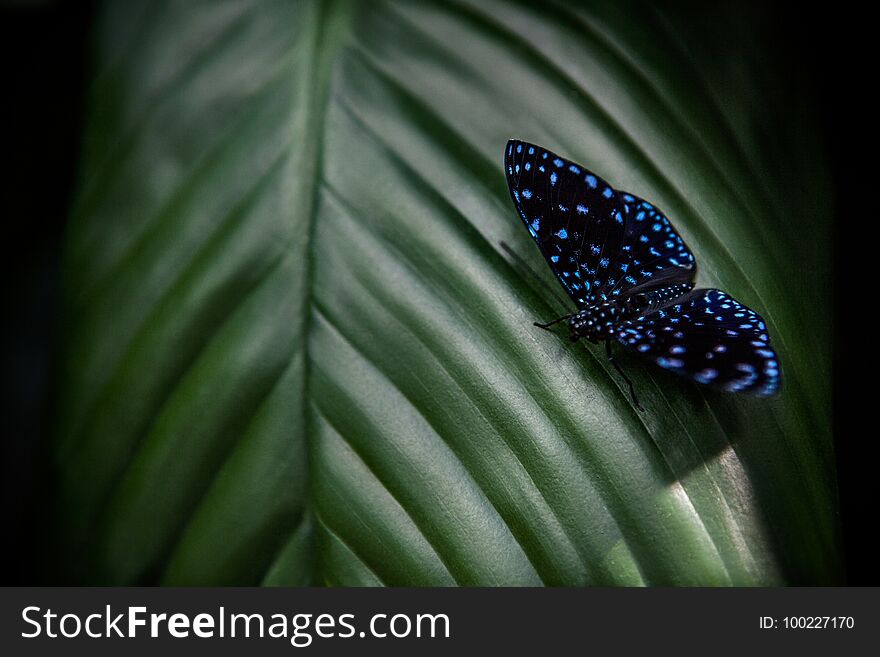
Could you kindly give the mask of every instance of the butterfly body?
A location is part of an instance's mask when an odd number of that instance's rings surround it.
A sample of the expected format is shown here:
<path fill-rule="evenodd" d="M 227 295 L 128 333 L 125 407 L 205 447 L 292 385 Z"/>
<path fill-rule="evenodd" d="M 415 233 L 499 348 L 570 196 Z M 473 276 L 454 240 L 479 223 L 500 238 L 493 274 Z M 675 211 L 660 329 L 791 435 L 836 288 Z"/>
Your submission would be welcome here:
<path fill-rule="evenodd" d="M 614 338 L 616 329 L 627 310 L 620 303 L 616 302 L 604 302 L 586 307 L 575 314 L 568 320 L 571 341 L 583 338 L 594 343 Z"/>
<path fill-rule="evenodd" d="M 765 396 L 777 392 L 781 383 L 780 366 L 762 317 L 719 289 L 694 289 L 695 258 L 664 214 L 652 204 L 629 193 L 617 190 L 586 168 L 534 144 L 511 139 L 505 151 L 505 169 L 512 200 L 547 263 L 578 310 L 548 324 L 538 324 L 542 329 L 566 319 L 571 341 L 605 342 L 610 351 L 612 340 L 653 360 L 657 365 L 698 382 L 733 392 L 747 392 Z"/>
<path fill-rule="evenodd" d="M 568 319 L 568 323 L 571 340 L 585 339 L 593 343 L 618 338 L 619 332 L 626 323 L 641 317 L 649 310 L 658 305 L 658 300 L 677 297 L 691 289 L 692 285 L 674 285 L 661 288 L 645 293 L 637 293 L 589 304 Z"/>

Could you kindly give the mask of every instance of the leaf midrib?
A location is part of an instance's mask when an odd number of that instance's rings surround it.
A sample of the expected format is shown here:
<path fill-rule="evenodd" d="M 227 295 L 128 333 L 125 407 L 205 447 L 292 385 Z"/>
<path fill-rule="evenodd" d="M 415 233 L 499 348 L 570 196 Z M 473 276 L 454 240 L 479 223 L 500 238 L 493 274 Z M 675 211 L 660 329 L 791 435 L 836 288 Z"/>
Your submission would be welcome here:
<path fill-rule="evenodd" d="M 316 254 L 315 250 L 317 217 L 320 205 L 321 181 L 325 155 L 325 136 L 328 104 L 330 100 L 337 53 L 343 46 L 344 37 L 353 18 L 351 5 L 344 0 L 319 0 L 317 4 L 313 45 L 314 59 L 313 75 L 309 86 L 311 91 L 309 115 L 305 124 L 311 126 L 310 155 L 306 158 L 311 164 L 311 182 L 303 187 L 312 190 L 308 210 L 304 291 L 301 313 L 303 320 L 303 333 L 299 346 L 303 353 L 302 394 L 305 399 L 311 399 L 312 362 L 309 353 L 309 336 L 314 326 L 312 309 L 315 304 L 314 290 Z M 304 434 L 309 466 L 313 461 L 313 448 L 309 415 L 312 411 L 309 404 L 303 404 L 300 429 Z M 313 504 L 313 489 L 310 482 L 307 488 L 303 514 L 312 513 L 322 526 L 327 526 L 316 513 Z M 306 467 L 307 476 L 311 479 L 311 467 Z M 313 582 L 319 573 L 312 572 Z"/>

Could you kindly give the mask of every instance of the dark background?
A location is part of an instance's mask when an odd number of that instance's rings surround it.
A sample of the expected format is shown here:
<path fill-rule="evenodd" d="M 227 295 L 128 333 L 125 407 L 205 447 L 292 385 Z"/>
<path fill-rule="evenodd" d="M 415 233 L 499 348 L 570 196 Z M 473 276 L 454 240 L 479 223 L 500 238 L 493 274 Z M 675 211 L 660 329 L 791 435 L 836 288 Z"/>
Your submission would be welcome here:
<path fill-rule="evenodd" d="M 41 501 L 45 497 L 46 443 L 51 424 L 53 366 L 64 327 L 56 324 L 62 237 L 74 187 L 87 72 L 90 25 L 95 8 L 93 2 L 0 2 L 0 64 L 3 102 L 0 112 L 6 174 L 2 175 L 3 247 L 2 271 L 6 312 L 0 327 L 2 358 L 0 401 L 2 408 L 2 495 L 7 556 L 0 580 L 3 584 L 43 584 L 33 552 L 41 527 Z"/>
<path fill-rule="evenodd" d="M 59 261 L 66 218 L 75 183 L 88 68 L 90 30 L 95 8 L 93 2 L 24 2 L 0 3 L 0 39 L 3 94 L 1 127 L 7 172 L 3 177 L 2 206 L 5 220 L 2 267 L 7 311 L 0 327 L 0 348 L 3 352 L 2 381 L 2 477 L 6 546 L 11 549 L 1 576 L 3 584 L 45 584 L 33 558 L 34 540 L 42 530 L 41 501 L 45 495 L 45 445 L 51 422 L 53 369 L 64 328 L 56 323 L 60 279 Z M 868 316 L 880 273 L 864 243 L 876 223 L 877 204 L 871 200 L 877 167 L 868 114 L 873 106 L 869 27 L 872 23 L 853 6 L 838 4 L 832 12 L 816 3 L 778 4 L 773 8 L 778 47 L 783 48 L 814 87 L 824 130 L 836 193 L 834 250 L 836 279 L 834 308 L 816 308 L 816 313 L 834 314 L 834 418 L 845 554 L 850 585 L 879 584 L 880 578 L 873 564 L 878 468 L 877 442 L 867 398 L 874 386 L 871 358 L 876 361 L 875 321 Z"/>

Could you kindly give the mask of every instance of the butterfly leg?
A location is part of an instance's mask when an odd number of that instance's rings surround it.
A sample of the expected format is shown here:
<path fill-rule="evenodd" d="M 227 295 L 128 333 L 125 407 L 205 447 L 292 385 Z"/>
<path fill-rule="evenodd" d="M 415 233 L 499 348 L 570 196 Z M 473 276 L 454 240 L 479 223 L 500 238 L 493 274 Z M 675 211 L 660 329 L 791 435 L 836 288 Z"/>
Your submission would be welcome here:
<path fill-rule="evenodd" d="M 605 343 L 607 356 L 609 361 L 627 384 L 630 392 L 631 398 L 637 410 L 644 412 L 645 410 L 640 403 L 637 398 L 633 384 L 624 372 L 623 370 L 614 358 L 612 352 L 611 340 L 606 340 Z"/>
<path fill-rule="evenodd" d="M 534 326 L 538 327 L 545 330 L 549 331 L 551 326 L 568 319 L 574 315 L 568 314 L 551 321 L 552 322 L 544 323 L 534 322 Z"/>

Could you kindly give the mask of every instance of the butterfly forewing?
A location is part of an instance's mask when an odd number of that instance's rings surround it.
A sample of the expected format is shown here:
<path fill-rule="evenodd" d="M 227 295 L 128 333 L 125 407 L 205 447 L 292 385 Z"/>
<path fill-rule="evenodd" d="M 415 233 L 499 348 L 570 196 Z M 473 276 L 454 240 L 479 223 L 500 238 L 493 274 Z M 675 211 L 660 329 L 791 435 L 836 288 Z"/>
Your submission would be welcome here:
<path fill-rule="evenodd" d="M 601 298 L 598 291 L 606 287 L 615 270 L 614 266 L 622 245 L 624 234 L 624 217 L 615 191 L 602 179 L 582 167 L 547 150 L 529 143 L 511 140 L 506 148 L 505 167 L 509 189 L 516 207 L 547 262 L 575 303 L 582 308 Z"/>
<path fill-rule="evenodd" d="M 698 289 L 690 292 L 659 309 L 621 324 L 617 332 L 618 341 L 652 359 L 660 366 L 701 383 L 710 385 L 732 392 L 748 392 L 760 395 L 773 395 L 781 384 L 779 360 L 770 344 L 764 320 L 754 311 L 746 307 L 724 292 L 716 289 Z"/>
<path fill-rule="evenodd" d="M 627 192 L 617 191 L 625 222 L 625 230 L 621 249 L 616 259 L 617 274 L 611 286 L 602 290 L 606 297 L 614 297 L 631 292 L 691 282 L 695 272 L 695 258 L 664 214 L 650 203 Z"/>

